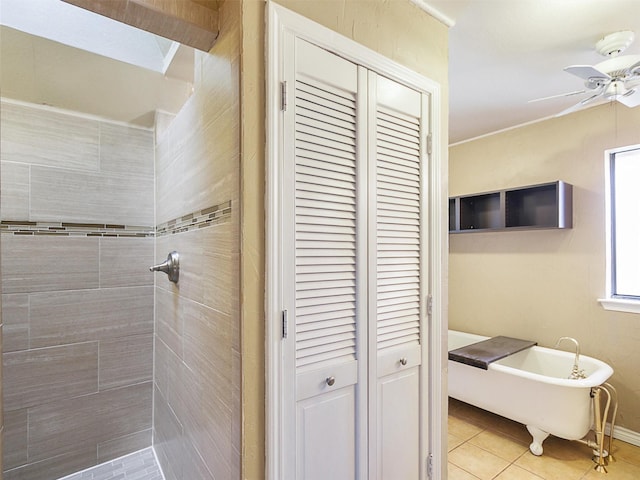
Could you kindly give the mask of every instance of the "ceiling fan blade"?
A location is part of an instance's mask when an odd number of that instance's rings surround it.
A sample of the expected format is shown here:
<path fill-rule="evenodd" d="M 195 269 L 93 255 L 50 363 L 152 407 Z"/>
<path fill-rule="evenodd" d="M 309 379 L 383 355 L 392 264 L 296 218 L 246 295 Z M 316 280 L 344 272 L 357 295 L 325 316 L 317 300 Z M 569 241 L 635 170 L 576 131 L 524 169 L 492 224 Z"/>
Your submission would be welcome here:
<path fill-rule="evenodd" d="M 611 80 L 611 77 L 606 73 L 600 71 L 593 66 L 589 65 L 575 65 L 564 68 L 564 72 L 565 71 L 578 77 L 590 83 L 598 83 L 593 80 L 602 80 L 604 81 Z"/>
<path fill-rule="evenodd" d="M 640 86 L 631 90 L 627 94 L 618 96 L 616 99 L 621 103 L 628 107 L 632 108 L 635 107 L 640 106 Z"/>
<path fill-rule="evenodd" d="M 558 98 L 571 96 L 585 93 L 588 91 L 584 90 L 580 90 L 562 94 L 558 94 L 550 96 L 530 100 L 526 103 L 532 103 Z"/>
<path fill-rule="evenodd" d="M 640 86 L 640 73 L 637 75 L 635 75 L 628 78 L 624 81 L 624 85 L 627 90 L 633 89 L 634 87 L 639 86 Z"/>
<path fill-rule="evenodd" d="M 577 111 L 584 107 L 586 105 L 591 103 L 595 101 L 599 98 L 601 98 L 602 91 L 593 95 L 562 111 L 555 115 L 557 117 L 565 115 L 572 112 Z"/>

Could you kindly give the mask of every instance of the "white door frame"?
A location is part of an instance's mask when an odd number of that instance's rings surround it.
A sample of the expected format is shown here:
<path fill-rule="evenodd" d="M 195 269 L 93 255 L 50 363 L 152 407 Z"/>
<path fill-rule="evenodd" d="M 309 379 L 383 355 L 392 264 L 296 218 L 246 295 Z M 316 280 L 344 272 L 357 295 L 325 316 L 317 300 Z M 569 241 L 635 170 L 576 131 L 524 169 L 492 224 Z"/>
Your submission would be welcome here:
<path fill-rule="evenodd" d="M 420 443 L 426 445 L 433 460 L 431 478 L 443 478 L 446 471 L 446 410 L 446 380 L 443 376 L 444 356 L 443 337 L 445 333 L 446 279 L 444 268 L 446 264 L 446 201 L 445 183 L 442 176 L 441 107 L 441 90 L 439 84 L 335 32 L 268 0 L 267 8 L 266 69 L 266 236 L 265 313 L 266 355 L 266 480 L 281 480 L 282 458 L 292 452 L 283 452 L 283 433 L 281 429 L 283 415 L 293 413 L 282 411 L 281 384 L 282 294 L 278 287 L 282 282 L 282 222 L 279 202 L 282 150 L 281 80 L 283 75 L 279 68 L 282 53 L 280 49 L 282 34 L 288 32 L 398 82 L 429 94 L 431 105 L 429 122 L 431 127 L 432 151 L 429 157 L 428 199 L 429 205 L 429 291 L 432 298 L 431 314 L 424 324 L 425 339 L 423 353 L 423 365 L 429 365 L 425 372 L 429 382 L 422 382 L 423 388 L 421 411 L 428 412 L 428 435 Z M 427 465 L 422 465 L 421 471 L 426 479 Z"/>

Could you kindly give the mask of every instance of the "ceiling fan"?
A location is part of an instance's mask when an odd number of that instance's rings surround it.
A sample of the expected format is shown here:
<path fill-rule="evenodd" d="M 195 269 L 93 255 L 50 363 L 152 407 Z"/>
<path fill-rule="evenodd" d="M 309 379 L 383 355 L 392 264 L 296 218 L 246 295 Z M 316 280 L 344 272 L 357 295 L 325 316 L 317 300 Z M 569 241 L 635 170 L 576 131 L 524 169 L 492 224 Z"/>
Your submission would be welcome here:
<path fill-rule="evenodd" d="M 634 40 L 634 33 L 630 31 L 620 31 L 606 36 L 597 42 L 596 51 L 602 55 L 609 58 L 593 66 L 589 65 L 575 65 L 564 68 L 565 71 L 584 80 L 585 89 L 564 94 L 541 98 L 533 101 L 545 100 L 554 98 L 577 95 L 586 93 L 591 94 L 576 104 L 555 115 L 559 116 L 576 111 L 584 107 L 610 101 L 617 101 L 628 107 L 635 107 L 640 105 L 640 55 L 620 55 Z"/>

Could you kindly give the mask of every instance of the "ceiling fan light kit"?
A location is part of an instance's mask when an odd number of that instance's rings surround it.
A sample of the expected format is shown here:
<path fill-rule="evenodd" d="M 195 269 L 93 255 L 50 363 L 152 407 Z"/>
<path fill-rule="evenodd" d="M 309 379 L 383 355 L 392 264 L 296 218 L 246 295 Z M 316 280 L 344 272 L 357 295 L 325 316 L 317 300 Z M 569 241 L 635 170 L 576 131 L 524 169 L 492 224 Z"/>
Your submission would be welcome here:
<path fill-rule="evenodd" d="M 596 50 L 600 55 L 614 57 L 620 54 L 632 44 L 635 38 L 635 34 L 631 31 L 619 31 L 605 36 L 596 43 Z"/>
<path fill-rule="evenodd" d="M 560 112 L 557 116 L 576 111 L 584 107 L 607 101 L 618 101 L 628 107 L 632 108 L 640 105 L 640 55 L 621 55 L 633 42 L 635 35 L 633 31 L 620 31 L 605 36 L 596 43 L 596 51 L 600 54 L 609 58 L 595 65 L 576 65 L 565 67 L 565 71 L 582 79 L 586 88 L 585 92 L 591 95 L 569 108 Z M 572 92 L 561 96 L 573 95 L 577 92 Z M 556 98 L 556 96 L 546 98 Z"/>

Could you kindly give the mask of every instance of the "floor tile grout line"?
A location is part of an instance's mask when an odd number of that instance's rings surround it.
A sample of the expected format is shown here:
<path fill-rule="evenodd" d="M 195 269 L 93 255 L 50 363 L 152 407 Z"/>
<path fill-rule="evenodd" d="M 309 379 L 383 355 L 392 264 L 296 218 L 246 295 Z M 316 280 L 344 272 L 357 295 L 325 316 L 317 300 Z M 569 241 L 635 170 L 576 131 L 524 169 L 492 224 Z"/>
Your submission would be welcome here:
<path fill-rule="evenodd" d="M 513 466 L 524 470 L 542 480 L 546 478 L 541 476 L 539 471 L 532 471 L 524 465 L 517 465 L 517 462 L 528 453 L 529 449 L 526 449 L 512 461 L 501 457 L 493 452 L 479 445 L 477 445 L 472 441 L 484 432 L 488 432 L 492 434 L 501 436 L 511 442 L 522 447 L 523 443 L 519 438 L 501 430 L 492 428 L 493 426 L 490 424 L 481 427 L 471 418 L 462 415 L 455 417 L 456 412 L 449 412 L 454 414 L 454 418 L 468 425 L 481 430 L 466 438 L 459 438 L 463 441 L 450 450 L 449 454 L 468 443 L 507 462 L 509 464 L 492 478 L 497 479 L 504 471 Z M 586 470 L 578 479 L 585 480 L 589 474 L 592 466 L 586 468 Z M 475 477 L 474 473 L 465 468 L 463 468 L 453 462 L 449 462 L 452 464 Z"/>

